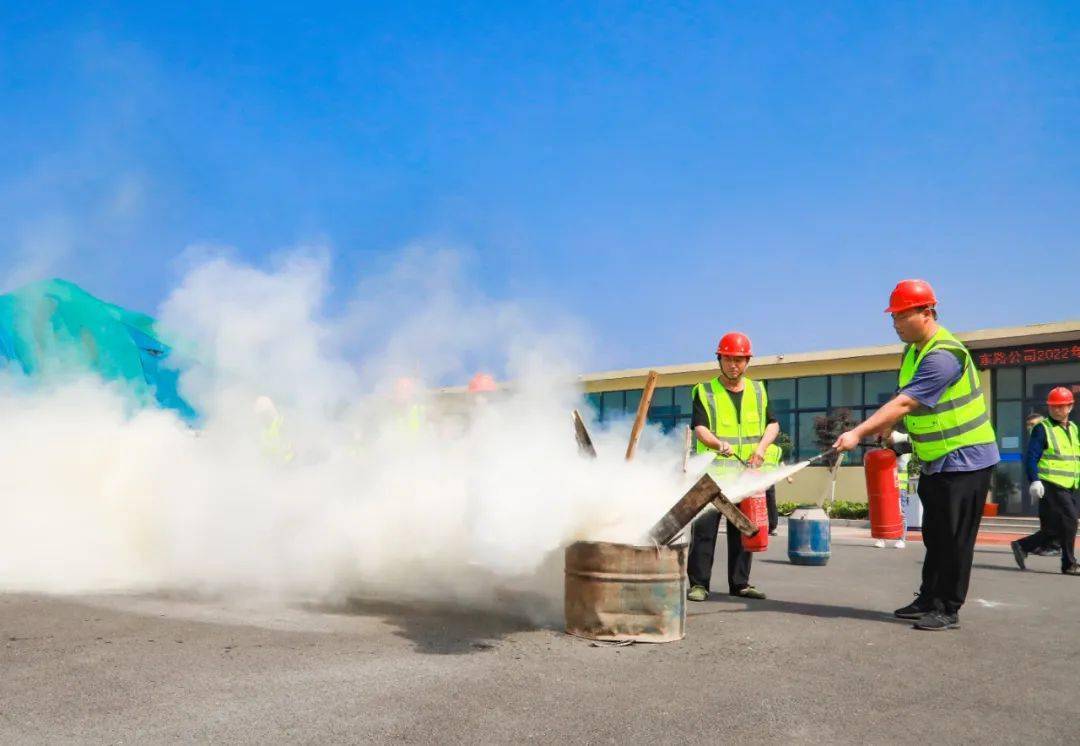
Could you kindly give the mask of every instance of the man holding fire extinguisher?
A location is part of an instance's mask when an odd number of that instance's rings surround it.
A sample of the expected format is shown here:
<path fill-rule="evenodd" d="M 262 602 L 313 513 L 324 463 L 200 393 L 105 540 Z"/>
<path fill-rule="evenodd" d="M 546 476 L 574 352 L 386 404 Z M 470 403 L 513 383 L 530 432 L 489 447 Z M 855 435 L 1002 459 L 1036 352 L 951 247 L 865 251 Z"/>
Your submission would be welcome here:
<path fill-rule="evenodd" d="M 841 451 L 853 450 L 865 436 L 890 435 L 893 426 L 903 420 L 915 455 L 922 464 L 918 492 L 924 507 L 923 540 L 926 549 L 920 589 L 914 602 L 893 612 L 897 617 L 914 620 L 916 629 L 936 631 L 959 628 L 958 612 L 967 596 L 975 543 L 994 464 L 1000 460 L 993 428 L 975 364 L 965 346 L 937 322 L 937 300 L 931 286 L 923 280 L 903 280 L 893 290 L 888 309 L 896 332 L 905 345 L 900 372 L 898 394 L 859 426 L 839 436 L 833 446 Z"/>
<path fill-rule="evenodd" d="M 746 468 L 760 468 L 772 454 L 769 449 L 779 432 L 779 423 L 770 413 L 765 385 L 744 376 L 753 351 L 749 337 L 733 331 L 721 339 L 716 352 L 721 374 L 708 382 L 695 386 L 692 392 L 693 414 L 691 425 L 696 437 L 698 453 L 713 452 L 718 454 L 709 471 L 719 480 L 734 476 Z M 708 596 L 720 515 L 713 512 L 700 518 L 692 524 L 690 549 L 688 559 L 689 601 L 705 601 Z M 727 526 L 727 569 L 729 594 L 743 598 L 764 599 L 766 595 L 749 583 L 752 554 L 743 547 L 740 532 L 728 521 Z"/>

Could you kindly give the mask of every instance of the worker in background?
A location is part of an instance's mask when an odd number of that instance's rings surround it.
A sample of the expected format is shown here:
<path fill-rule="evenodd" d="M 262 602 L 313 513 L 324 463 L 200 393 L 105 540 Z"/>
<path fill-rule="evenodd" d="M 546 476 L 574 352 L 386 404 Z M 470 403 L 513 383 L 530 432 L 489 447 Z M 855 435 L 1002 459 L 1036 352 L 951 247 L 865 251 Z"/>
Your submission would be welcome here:
<path fill-rule="evenodd" d="M 1080 484 L 1080 436 L 1077 425 L 1069 419 L 1074 403 L 1073 392 L 1064 387 L 1057 387 L 1050 392 L 1047 401 L 1050 416 L 1033 428 L 1026 453 L 1025 468 L 1030 483 L 1029 494 L 1040 501 L 1040 517 L 1045 505 L 1045 523 L 1041 520 L 1040 531 L 1010 544 L 1020 570 L 1026 569 L 1025 557 L 1037 548 L 1045 547 L 1051 539 L 1057 539 L 1060 545 L 1062 574 L 1080 575 L 1080 568 L 1077 564 L 1074 547 L 1077 531 L 1078 514 L 1076 501 Z"/>
<path fill-rule="evenodd" d="M 766 491 L 766 497 L 768 516 L 768 527 L 769 535 L 773 536 L 777 535 L 779 516 L 777 506 L 775 485 L 770 485 Z M 763 470 L 775 470 L 779 468 L 782 457 L 782 449 L 775 443 L 771 443 L 765 451 Z"/>
<path fill-rule="evenodd" d="M 474 401 L 482 402 L 487 401 L 491 394 L 497 391 L 497 385 L 495 379 L 491 374 L 484 372 L 478 372 L 470 380 L 467 387 L 469 394 L 471 394 Z"/>
<path fill-rule="evenodd" d="M 256 398 L 253 409 L 262 429 L 260 441 L 263 452 L 274 459 L 282 463 L 291 463 L 295 458 L 295 453 L 291 444 L 284 435 L 285 419 L 269 396 L 261 395 Z"/>
<path fill-rule="evenodd" d="M 696 436 L 698 453 L 713 452 L 717 455 L 709 470 L 719 482 L 736 476 L 746 468 L 760 468 L 764 464 L 767 450 L 779 433 L 779 424 L 770 413 L 765 385 L 744 376 L 752 355 L 751 342 L 744 334 L 734 332 L 724 335 L 716 351 L 721 374 L 707 382 L 695 386 L 692 392 L 693 410 L 691 425 Z M 720 515 L 712 512 L 693 522 L 688 563 L 689 601 L 705 601 L 708 596 Z M 766 594 L 749 584 L 752 554 L 744 550 L 739 531 L 729 522 L 727 526 L 727 574 L 729 594 L 743 598 L 764 599 Z"/>
<path fill-rule="evenodd" d="M 419 401 L 418 385 L 415 379 L 410 377 L 401 377 L 395 380 L 393 388 L 393 402 L 398 412 L 405 430 L 411 433 L 419 433 L 425 420 L 425 413 L 423 405 Z"/>
<path fill-rule="evenodd" d="M 938 322 L 937 300 L 931 286 L 923 280 L 904 280 L 893 289 L 888 309 L 896 332 L 905 345 L 899 377 L 899 393 L 861 424 L 839 436 L 833 446 L 843 452 L 855 449 L 862 438 L 875 435 L 892 436 L 891 429 L 902 420 L 922 469 L 917 490 L 924 508 L 922 532 L 925 551 L 921 585 L 914 602 L 893 612 L 897 617 L 914 620 L 917 629 L 937 631 L 959 628 L 958 612 L 965 600 L 969 586 L 975 543 L 994 465 L 1000 461 L 994 430 L 975 366 L 968 349 Z"/>
<path fill-rule="evenodd" d="M 1029 553 L 1041 556 L 1060 556 L 1060 546 L 1057 538 L 1047 535 L 1043 545 L 1032 549 Z M 1025 429 L 1030 443 L 1030 439 L 1033 429 L 1044 420 L 1043 415 L 1032 410 L 1025 419 Z M 1036 499 L 1038 505 L 1037 509 L 1040 526 L 1040 530 L 1045 532 L 1048 526 L 1045 501 Z M 1029 484 L 1031 479 L 1029 474 Z"/>

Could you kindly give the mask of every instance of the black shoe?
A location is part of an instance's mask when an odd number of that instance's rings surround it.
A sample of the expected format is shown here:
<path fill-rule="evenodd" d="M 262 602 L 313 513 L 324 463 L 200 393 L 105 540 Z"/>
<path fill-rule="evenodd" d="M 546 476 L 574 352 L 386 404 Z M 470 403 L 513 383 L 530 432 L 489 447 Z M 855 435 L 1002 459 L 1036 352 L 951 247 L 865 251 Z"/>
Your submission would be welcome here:
<path fill-rule="evenodd" d="M 1026 570 L 1025 558 L 1027 554 L 1021 547 L 1019 541 L 1014 541 L 1009 545 L 1011 546 L 1014 558 L 1020 570 Z"/>
<path fill-rule="evenodd" d="M 1076 564 L 1073 564 L 1061 570 L 1063 574 L 1072 575 L 1080 575 L 1080 565 Z"/>
<path fill-rule="evenodd" d="M 960 626 L 957 614 L 949 614 L 939 610 L 935 610 L 925 615 L 915 622 L 914 627 L 917 629 L 929 631 L 941 631 L 951 629 L 959 629 Z"/>
<path fill-rule="evenodd" d="M 916 600 L 910 604 L 904 607 L 895 610 L 894 614 L 897 618 L 915 620 L 921 619 L 925 615 L 935 610 L 935 606 L 931 600 L 921 598 L 916 593 Z"/>

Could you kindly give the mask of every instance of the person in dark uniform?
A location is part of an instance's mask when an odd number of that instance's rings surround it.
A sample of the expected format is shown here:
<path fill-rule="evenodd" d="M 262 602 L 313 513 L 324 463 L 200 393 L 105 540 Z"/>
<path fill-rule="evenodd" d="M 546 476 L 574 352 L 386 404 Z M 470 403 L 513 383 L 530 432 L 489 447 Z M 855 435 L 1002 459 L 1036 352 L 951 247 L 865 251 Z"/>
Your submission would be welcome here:
<path fill-rule="evenodd" d="M 1028 553 L 1042 556 L 1060 556 L 1060 546 L 1057 539 L 1047 535 L 1043 545 L 1033 549 Z M 1025 430 L 1028 435 L 1030 447 L 1030 439 L 1034 428 L 1046 418 L 1041 414 L 1032 410 L 1025 419 Z M 1046 501 L 1036 498 L 1032 498 L 1037 500 L 1037 512 L 1041 530 L 1045 532 L 1047 526 Z M 1030 483 L 1035 478 L 1030 476 L 1035 472 L 1028 468 L 1028 479 Z"/>
<path fill-rule="evenodd" d="M 779 433 L 779 423 L 771 414 L 764 384 L 744 376 L 752 354 L 750 339 L 739 333 L 729 333 L 722 338 L 716 352 L 721 374 L 710 381 L 694 386 L 692 428 L 696 437 L 698 453 L 715 452 L 716 458 L 709 471 L 720 481 L 734 477 L 746 468 L 761 468 L 765 463 L 768 449 Z M 693 522 L 687 570 L 690 587 L 687 598 L 692 601 L 704 601 L 708 598 L 720 515 L 712 512 Z M 752 553 L 743 550 L 740 532 L 729 521 L 726 528 L 728 589 L 731 595 L 764 600 L 765 594 L 749 583 Z"/>
<path fill-rule="evenodd" d="M 1077 563 L 1074 546 L 1077 533 L 1078 507 L 1076 502 L 1080 483 L 1080 436 L 1077 425 L 1068 419 L 1074 405 L 1074 396 L 1068 388 L 1058 387 L 1050 392 L 1047 402 L 1050 418 L 1043 420 L 1032 429 L 1025 460 L 1030 496 L 1040 501 L 1040 530 L 1011 544 L 1015 560 L 1021 570 L 1026 569 L 1025 557 L 1039 549 L 1046 550 L 1053 542 L 1060 545 L 1062 574 L 1080 575 L 1080 567 Z"/>

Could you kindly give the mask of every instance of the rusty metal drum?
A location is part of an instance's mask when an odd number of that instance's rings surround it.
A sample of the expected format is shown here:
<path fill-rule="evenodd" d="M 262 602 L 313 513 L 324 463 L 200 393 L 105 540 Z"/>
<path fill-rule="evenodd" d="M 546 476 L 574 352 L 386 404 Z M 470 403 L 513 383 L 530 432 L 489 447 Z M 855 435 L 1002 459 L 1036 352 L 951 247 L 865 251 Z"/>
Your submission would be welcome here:
<path fill-rule="evenodd" d="M 685 634 L 687 580 L 686 576 L 687 544 L 656 547 L 601 542 L 578 542 L 565 549 L 565 611 L 566 631 L 570 634 L 596 640 L 609 641 L 667 642 L 681 640 Z"/>

